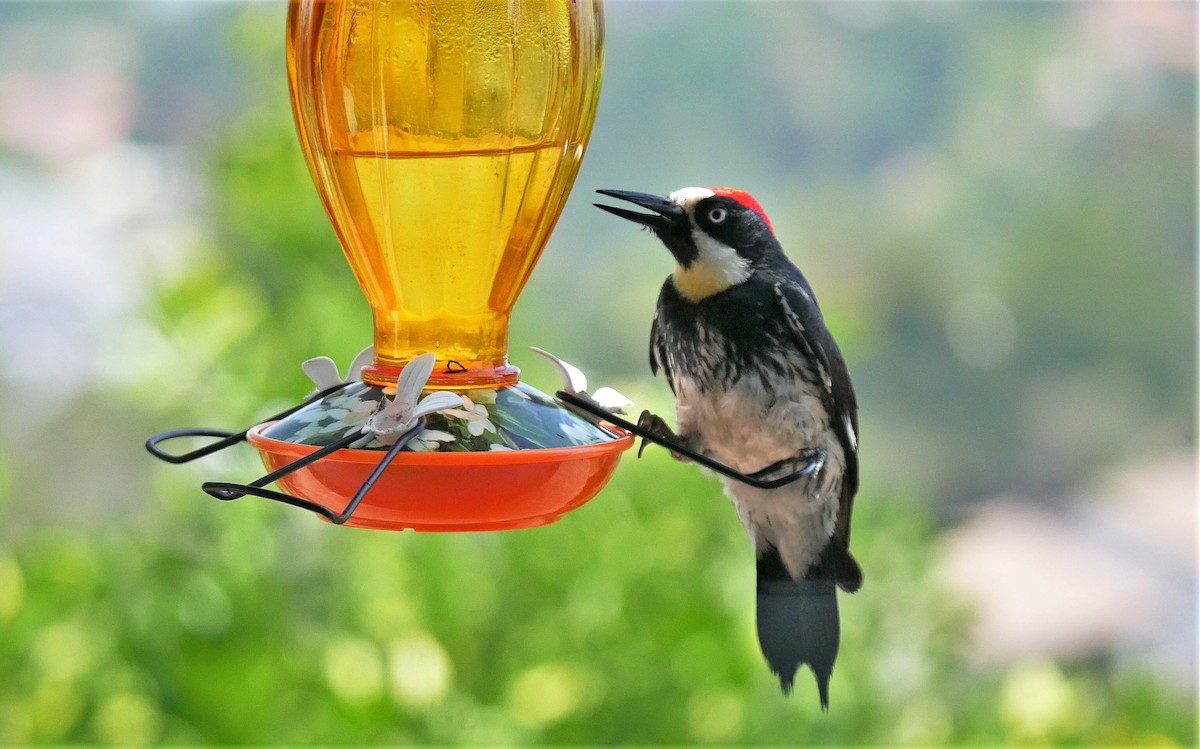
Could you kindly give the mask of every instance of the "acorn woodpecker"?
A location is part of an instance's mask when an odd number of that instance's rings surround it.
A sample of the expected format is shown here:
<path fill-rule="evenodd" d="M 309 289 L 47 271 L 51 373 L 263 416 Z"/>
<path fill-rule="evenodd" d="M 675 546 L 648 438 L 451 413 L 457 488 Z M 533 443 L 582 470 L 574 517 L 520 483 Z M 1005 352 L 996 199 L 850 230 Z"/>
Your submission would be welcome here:
<path fill-rule="evenodd" d="M 858 487 L 858 432 L 856 399 L 842 355 L 825 324 L 808 281 L 785 254 L 762 207 L 750 194 L 737 189 L 688 187 L 664 197 L 618 190 L 598 190 L 600 194 L 632 203 L 651 213 L 598 204 L 603 210 L 646 227 L 662 241 L 675 259 L 675 269 L 662 286 L 650 335 L 651 372 L 662 372 L 675 395 L 677 427 L 673 433 L 662 418 L 644 411 L 639 425 L 755 478 L 800 473 L 801 479 L 776 489 L 760 489 L 732 478 L 723 481 L 757 553 L 757 630 L 762 652 L 787 695 L 800 664 L 807 664 L 815 674 L 823 710 L 828 708 L 828 684 L 839 645 L 839 623 L 835 587 L 853 593 L 862 585 L 862 570 L 849 552 L 852 501 Z"/>

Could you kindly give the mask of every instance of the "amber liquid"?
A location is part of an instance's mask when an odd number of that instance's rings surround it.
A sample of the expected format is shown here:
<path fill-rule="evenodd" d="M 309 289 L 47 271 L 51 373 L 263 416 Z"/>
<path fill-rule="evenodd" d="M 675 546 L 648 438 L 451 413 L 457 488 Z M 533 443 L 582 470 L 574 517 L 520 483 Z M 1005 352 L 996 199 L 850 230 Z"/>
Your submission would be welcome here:
<path fill-rule="evenodd" d="M 344 251 L 375 314 L 376 374 L 384 377 L 415 356 L 432 350 L 440 358 L 434 384 L 447 387 L 515 380 L 515 370 L 507 365 L 507 335 L 510 312 L 549 236 L 577 172 L 596 111 L 601 60 L 599 7 L 594 3 L 565 0 L 452 0 L 376 2 L 297 0 L 289 13 L 288 63 L 298 127 L 309 164 Z"/>
<path fill-rule="evenodd" d="M 355 241 L 345 250 L 375 311 L 376 330 L 383 335 L 377 346 L 384 351 L 432 351 L 467 368 L 481 357 L 506 355 L 508 314 L 537 256 L 528 251 L 546 230 L 542 207 L 552 200 L 564 148 L 552 145 L 502 151 L 446 154 L 412 153 L 377 154 L 334 151 L 330 163 L 338 182 L 358 188 L 341 192 L 345 211 L 361 217 L 354 227 Z"/>

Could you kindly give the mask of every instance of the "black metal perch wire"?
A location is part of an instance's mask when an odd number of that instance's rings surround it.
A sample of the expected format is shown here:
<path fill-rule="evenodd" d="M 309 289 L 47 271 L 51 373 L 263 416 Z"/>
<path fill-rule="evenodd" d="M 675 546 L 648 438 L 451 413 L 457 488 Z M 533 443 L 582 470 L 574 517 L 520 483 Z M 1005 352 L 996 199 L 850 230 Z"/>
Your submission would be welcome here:
<path fill-rule="evenodd" d="M 775 489 L 789 484 L 810 475 L 822 465 L 825 457 L 823 451 L 813 448 L 803 451 L 802 456 L 809 463 L 798 471 L 774 479 L 761 478 L 781 470 L 790 460 L 781 460 L 751 474 L 745 474 L 706 455 L 697 452 L 683 445 L 669 440 L 636 424 L 618 416 L 589 400 L 562 390 L 555 392 L 556 397 L 568 406 L 585 412 L 690 459 L 722 475 L 759 489 Z"/>
<path fill-rule="evenodd" d="M 367 493 L 405 445 L 424 428 L 424 418 L 411 428 L 402 434 L 388 450 L 342 511 L 337 513 L 315 502 L 264 487 L 282 477 L 318 461 L 339 449 L 345 448 L 363 436 L 361 432 L 353 432 L 248 484 L 228 482 L 204 482 L 201 488 L 212 497 L 224 501 L 231 501 L 249 495 L 263 498 L 308 510 L 324 517 L 334 524 L 341 525 L 349 520 Z M 245 440 L 252 426 L 239 432 L 205 428 L 190 428 L 173 430 L 155 435 L 147 440 L 146 448 L 154 456 L 169 463 L 181 464 L 215 453 Z M 164 452 L 159 446 L 163 442 L 186 437 L 220 437 L 220 440 L 179 455 Z M 308 405 L 339 391 L 348 386 L 348 381 L 320 391 L 303 402 L 264 421 L 275 421 L 283 419 Z"/>
<path fill-rule="evenodd" d="M 347 522 L 368 492 L 406 444 L 425 427 L 423 418 L 417 424 L 399 437 L 364 481 L 341 513 L 337 513 L 318 503 L 288 494 L 262 488 L 278 479 L 317 461 L 337 450 L 347 447 L 363 435 L 357 432 L 352 433 L 248 484 L 240 484 L 228 482 L 205 482 L 201 488 L 211 496 L 223 501 L 235 500 L 247 495 L 257 496 L 308 510 L 321 515 L 334 524 L 341 525 Z"/>
<path fill-rule="evenodd" d="M 245 440 L 252 426 L 239 432 L 206 428 L 186 428 L 167 431 L 150 437 L 145 444 L 146 449 L 157 458 L 171 464 L 182 464 L 220 451 Z M 161 443 L 186 437 L 219 437 L 224 438 L 186 453 L 175 455 L 165 452 L 158 447 Z M 263 421 L 278 421 L 321 399 L 340 391 L 352 383 L 344 382 L 320 391 L 299 404 Z"/>

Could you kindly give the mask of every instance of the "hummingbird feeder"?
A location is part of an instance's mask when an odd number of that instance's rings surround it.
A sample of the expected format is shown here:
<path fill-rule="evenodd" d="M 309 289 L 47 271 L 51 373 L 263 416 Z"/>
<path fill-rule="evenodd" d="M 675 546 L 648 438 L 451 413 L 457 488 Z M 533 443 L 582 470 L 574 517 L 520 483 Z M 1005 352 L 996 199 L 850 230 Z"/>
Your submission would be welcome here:
<path fill-rule="evenodd" d="M 369 528 L 450 531 L 514 529 L 550 523 L 592 498 L 609 478 L 634 436 L 608 419 L 622 399 L 606 388 L 589 397 L 581 372 L 547 354 L 564 375 L 564 390 L 551 397 L 522 382 L 508 359 L 509 314 L 550 236 L 579 168 L 596 114 L 603 60 L 603 25 L 600 0 L 537 0 L 416 2 L 291 0 L 287 22 L 287 71 L 300 144 L 340 245 L 373 312 L 374 346 L 359 356 L 344 379 L 326 357 L 303 363 L 318 390 L 301 404 L 242 432 L 204 429 L 175 430 L 151 437 L 146 448 L 163 460 L 180 464 L 246 440 L 259 451 L 269 473 L 252 483 L 206 482 L 203 489 L 221 500 L 258 496 L 308 509 L 335 523 Z M 164 451 L 161 443 L 181 437 L 209 437 L 217 440 L 183 455 Z"/>

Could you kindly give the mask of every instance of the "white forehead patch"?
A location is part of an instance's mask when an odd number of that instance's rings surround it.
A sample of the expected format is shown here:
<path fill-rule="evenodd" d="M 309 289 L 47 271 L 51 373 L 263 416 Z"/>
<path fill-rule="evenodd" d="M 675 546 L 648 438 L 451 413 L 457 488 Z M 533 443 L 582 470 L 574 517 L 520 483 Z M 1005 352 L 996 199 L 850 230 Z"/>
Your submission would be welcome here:
<path fill-rule="evenodd" d="M 716 194 L 710 189 L 701 187 L 685 187 L 674 191 L 668 196 L 668 200 L 677 204 L 691 214 L 696 203 L 708 198 L 712 197 Z"/>
<path fill-rule="evenodd" d="M 701 187 L 685 187 L 671 193 L 667 199 L 686 210 L 691 222 L 692 238 L 697 250 L 697 256 L 687 269 L 677 264 L 673 277 L 676 288 L 687 299 L 697 302 L 747 280 L 751 274 L 750 262 L 733 249 L 712 237 L 700 229 L 696 223 L 694 213 L 696 204 L 716 194 L 713 190 Z"/>

